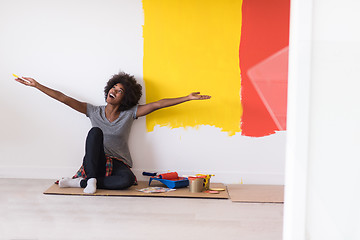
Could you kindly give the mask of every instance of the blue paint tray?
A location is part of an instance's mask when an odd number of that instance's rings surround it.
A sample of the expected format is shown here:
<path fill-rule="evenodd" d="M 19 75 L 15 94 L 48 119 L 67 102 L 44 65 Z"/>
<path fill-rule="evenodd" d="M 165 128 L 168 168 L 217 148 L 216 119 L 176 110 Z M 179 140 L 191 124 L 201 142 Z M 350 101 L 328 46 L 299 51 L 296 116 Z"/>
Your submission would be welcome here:
<path fill-rule="evenodd" d="M 164 184 L 169 188 L 173 189 L 174 188 L 178 188 L 185 187 L 189 185 L 189 181 L 188 179 L 184 177 L 180 177 L 177 179 L 171 180 L 165 179 L 154 177 L 150 177 L 149 182 L 149 187 L 152 181 L 152 180 L 156 180 Z"/>

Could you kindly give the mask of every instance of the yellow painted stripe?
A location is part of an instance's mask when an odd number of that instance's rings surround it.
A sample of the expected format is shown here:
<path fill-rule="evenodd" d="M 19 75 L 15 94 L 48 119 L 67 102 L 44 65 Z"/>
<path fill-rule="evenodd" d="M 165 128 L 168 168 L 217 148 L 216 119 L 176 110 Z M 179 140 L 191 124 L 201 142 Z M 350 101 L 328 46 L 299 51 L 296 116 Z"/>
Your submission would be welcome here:
<path fill-rule="evenodd" d="M 185 127 L 196 127 L 200 125 L 209 125 L 217 127 L 231 135 L 241 131 L 240 126 L 242 111 L 240 96 L 240 83 L 239 50 L 241 27 L 241 10 L 242 0 L 143 0 L 145 23 L 143 28 L 144 46 L 143 74 L 144 78 L 146 95 L 146 102 L 152 102 L 164 98 L 183 96 L 195 91 L 213 96 L 211 100 L 203 101 L 195 101 L 160 110 L 147 116 L 146 122 L 148 131 L 152 131 L 156 125 L 167 126 L 171 128 Z"/>

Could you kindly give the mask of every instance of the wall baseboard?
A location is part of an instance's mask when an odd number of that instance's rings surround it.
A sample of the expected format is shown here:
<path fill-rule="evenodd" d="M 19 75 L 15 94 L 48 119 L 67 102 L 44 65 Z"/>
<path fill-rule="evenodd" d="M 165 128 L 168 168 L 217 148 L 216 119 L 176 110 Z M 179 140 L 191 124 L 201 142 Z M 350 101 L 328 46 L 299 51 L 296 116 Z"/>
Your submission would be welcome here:
<path fill-rule="evenodd" d="M 253 184 L 284 185 L 284 173 L 255 172 L 249 172 L 233 171 L 229 172 L 221 171 L 214 171 L 210 172 L 204 171 L 191 171 L 181 170 L 178 171 L 179 175 L 194 175 L 198 173 L 212 174 L 216 176 L 213 176 L 211 181 L 216 182 L 220 182 L 226 184 Z M 18 178 L 41 179 L 59 179 L 63 177 L 69 177 L 73 176 L 76 171 L 76 167 L 71 167 L 49 168 L 43 167 L 5 166 L 7 167 L 2 166 L 0 169 L 0 178 Z M 142 175 L 143 169 L 132 169 L 138 180 L 145 181 L 150 178 Z M 153 172 L 163 173 L 168 172 L 167 170 L 158 170 Z M 151 172 L 147 169 L 146 171 Z"/>

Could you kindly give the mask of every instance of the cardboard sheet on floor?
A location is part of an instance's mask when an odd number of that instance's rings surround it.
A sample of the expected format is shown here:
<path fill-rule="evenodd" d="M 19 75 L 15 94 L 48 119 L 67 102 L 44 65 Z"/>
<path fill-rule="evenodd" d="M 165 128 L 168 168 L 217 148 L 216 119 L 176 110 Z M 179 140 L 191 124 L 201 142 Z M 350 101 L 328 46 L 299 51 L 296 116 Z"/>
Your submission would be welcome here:
<path fill-rule="evenodd" d="M 267 203 L 284 203 L 284 185 L 262 185 L 240 184 L 229 184 L 227 186 L 230 198 L 234 202 L 244 202 Z"/>
<path fill-rule="evenodd" d="M 144 193 L 136 190 L 148 187 L 148 182 L 139 181 L 138 185 L 135 185 L 125 190 L 110 190 L 98 189 L 95 194 L 90 194 L 92 196 L 128 196 L 151 197 L 173 197 L 182 198 L 180 197 L 189 198 L 202 198 L 225 199 L 229 199 L 228 193 L 224 184 L 220 183 L 211 183 L 210 187 L 217 188 L 224 188 L 226 191 L 221 191 L 217 194 L 212 194 L 203 192 L 199 193 L 192 193 L 189 191 L 189 187 L 182 188 L 178 188 L 176 191 L 172 191 L 164 193 Z M 54 184 L 44 192 L 44 194 L 63 195 L 89 195 L 89 194 L 84 194 L 82 188 L 59 188 L 58 184 Z M 150 187 L 160 186 L 167 187 L 161 183 L 152 182 Z"/>

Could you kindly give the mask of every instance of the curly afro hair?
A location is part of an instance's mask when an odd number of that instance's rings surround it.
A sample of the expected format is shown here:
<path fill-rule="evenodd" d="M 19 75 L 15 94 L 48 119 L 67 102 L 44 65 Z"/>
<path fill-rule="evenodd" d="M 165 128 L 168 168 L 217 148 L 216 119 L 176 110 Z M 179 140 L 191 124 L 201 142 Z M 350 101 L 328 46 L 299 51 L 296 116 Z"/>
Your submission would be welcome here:
<path fill-rule="evenodd" d="M 136 81 L 133 75 L 130 75 L 124 72 L 120 72 L 120 73 L 113 75 L 112 77 L 107 83 L 104 89 L 105 97 L 105 102 L 106 100 L 109 92 L 111 88 L 115 85 L 119 83 L 122 84 L 125 89 L 124 96 L 120 104 L 120 109 L 118 110 L 123 111 L 128 110 L 137 105 L 142 95 L 142 86 L 136 82 Z"/>

